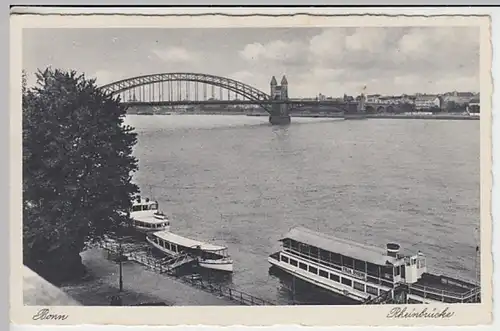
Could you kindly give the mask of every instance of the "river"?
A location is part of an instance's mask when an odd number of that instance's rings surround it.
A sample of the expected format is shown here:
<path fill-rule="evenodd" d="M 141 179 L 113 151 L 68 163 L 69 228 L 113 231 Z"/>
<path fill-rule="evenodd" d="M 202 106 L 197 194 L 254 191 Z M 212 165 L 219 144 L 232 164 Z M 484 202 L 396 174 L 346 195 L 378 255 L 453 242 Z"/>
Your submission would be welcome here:
<path fill-rule="evenodd" d="M 302 226 L 356 241 L 382 247 L 388 242 L 400 242 L 403 251 L 425 252 L 430 271 L 471 279 L 476 277 L 475 247 L 479 244 L 474 230 L 479 224 L 479 121 L 414 120 L 388 119 L 343 121 L 339 120 L 293 118 L 289 127 L 270 126 L 265 117 L 202 115 L 181 115 L 161 116 L 127 115 L 126 123 L 135 127 L 139 139 L 133 153 L 139 158 L 139 170 L 134 177 L 144 195 L 153 195 L 172 220 L 171 231 L 188 237 L 227 245 L 235 263 L 232 281 L 237 288 L 262 298 L 287 303 L 288 299 L 278 278 L 269 274 L 268 255 L 278 250 L 280 237 L 294 226 Z"/>

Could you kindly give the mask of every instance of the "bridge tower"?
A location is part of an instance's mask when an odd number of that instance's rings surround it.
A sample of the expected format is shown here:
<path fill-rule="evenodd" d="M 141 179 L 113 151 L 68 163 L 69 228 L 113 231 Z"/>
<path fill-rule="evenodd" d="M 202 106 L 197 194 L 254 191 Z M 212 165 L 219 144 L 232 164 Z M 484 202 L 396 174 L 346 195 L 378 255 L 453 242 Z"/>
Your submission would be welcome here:
<path fill-rule="evenodd" d="M 362 93 L 361 92 L 360 98 L 358 103 L 357 112 L 362 113 L 364 113 L 366 109 L 365 105 L 366 99 L 365 95 Z"/>
<path fill-rule="evenodd" d="M 269 122 L 273 125 L 284 125 L 289 124 L 291 120 L 288 109 L 289 107 L 288 103 L 285 102 L 281 103 L 271 104 L 271 113 L 269 117 Z M 277 85 L 276 78 L 273 76 L 270 83 L 271 93 L 271 99 L 278 101 L 288 101 L 288 81 L 284 75 L 281 81 L 281 85 Z"/>

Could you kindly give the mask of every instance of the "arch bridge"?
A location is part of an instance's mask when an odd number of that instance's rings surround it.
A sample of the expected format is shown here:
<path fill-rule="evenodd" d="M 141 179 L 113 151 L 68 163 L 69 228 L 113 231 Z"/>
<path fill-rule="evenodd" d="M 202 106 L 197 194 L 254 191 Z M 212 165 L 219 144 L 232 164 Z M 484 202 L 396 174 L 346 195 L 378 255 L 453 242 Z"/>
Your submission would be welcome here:
<path fill-rule="evenodd" d="M 149 106 L 178 108 L 183 110 L 200 108 L 216 110 L 227 109 L 232 107 L 245 108 L 261 108 L 270 114 L 270 122 L 272 117 L 289 119 L 291 111 L 299 112 L 303 109 L 314 107 L 321 107 L 330 106 L 332 112 L 348 111 L 353 108 L 352 104 L 336 101 L 320 100 L 290 99 L 288 95 L 288 82 L 284 75 L 280 86 L 273 75 L 270 85 L 270 95 L 248 84 L 229 78 L 206 74 L 176 72 L 178 73 L 163 73 L 146 75 L 124 79 L 102 86 L 101 89 L 106 92 L 119 97 L 122 102 L 131 106 Z"/>
<path fill-rule="evenodd" d="M 260 105 L 266 108 L 266 102 L 270 100 L 270 95 L 260 90 L 249 85 L 233 79 L 206 74 L 194 73 L 162 73 L 133 77 L 115 82 L 102 86 L 101 89 L 113 95 L 119 95 L 123 103 L 132 104 L 153 104 L 180 105 L 195 104 L 205 102 L 215 104 L 222 101 L 240 101 L 240 104 L 255 104 Z"/>

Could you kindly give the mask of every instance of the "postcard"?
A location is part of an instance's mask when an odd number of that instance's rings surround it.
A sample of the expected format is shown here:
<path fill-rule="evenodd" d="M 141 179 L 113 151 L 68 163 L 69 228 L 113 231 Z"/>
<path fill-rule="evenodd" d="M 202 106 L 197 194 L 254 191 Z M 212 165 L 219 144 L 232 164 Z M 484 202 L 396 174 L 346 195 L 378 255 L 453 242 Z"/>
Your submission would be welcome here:
<path fill-rule="evenodd" d="M 371 9 L 318 11 L 299 9 L 161 9 L 110 11 L 16 7 L 11 14 L 11 184 L 11 285 L 11 319 L 14 324 L 52 325 L 105 324 L 130 325 L 292 325 L 325 326 L 374 325 L 486 325 L 492 322 L 491 101 L 492 96 L 490 22 L 487 13 L 427 11 L 426 15 L 404 10 L 384 14 Z"/>

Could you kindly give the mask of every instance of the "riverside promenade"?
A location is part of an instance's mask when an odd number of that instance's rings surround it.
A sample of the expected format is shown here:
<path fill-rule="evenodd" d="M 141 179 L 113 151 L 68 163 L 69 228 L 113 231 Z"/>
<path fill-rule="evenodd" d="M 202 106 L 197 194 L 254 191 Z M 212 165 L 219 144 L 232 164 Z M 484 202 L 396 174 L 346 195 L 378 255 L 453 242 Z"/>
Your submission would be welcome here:
<path fill-rule="evenodd" d="M 123 287 L 124 291 L 120 294 L 119 290 L 119 269 L 118 264 L 107 259 L 107 254 L 103 249 L 93 248 L 82 253 L 82 261 L 89 273 L 87 279 L 60 287 L 63 291 L 83 305 L 96 306 L 110 306 L 111 296 L 121 295 L 124 305 L 135 305 L 143 303 L 162 303 L 172 306 L 204 306 L 237 305 L 237 303 L 228 299 L 222 298 L 174 279 L 146 269 L 138 263 L 130 261 L 123 262 Z"/>

